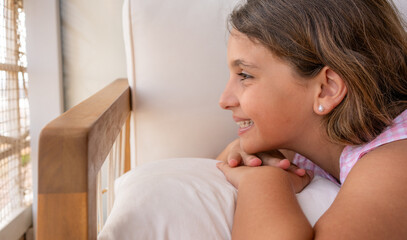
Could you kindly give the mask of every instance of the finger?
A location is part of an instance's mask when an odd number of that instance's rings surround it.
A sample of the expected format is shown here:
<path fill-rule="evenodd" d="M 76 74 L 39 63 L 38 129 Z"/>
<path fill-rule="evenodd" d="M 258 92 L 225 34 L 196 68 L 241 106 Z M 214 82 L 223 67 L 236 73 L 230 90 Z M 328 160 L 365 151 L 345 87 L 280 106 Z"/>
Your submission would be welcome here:
<path fill-rule="evenodd" d="M 236 152 L 233 152 L 228 155 L 228 165 L 231 167 L 235 167 L 240 165 L 242 161 L 242 157 L 240 153 Z"/>
<path fill-rule="evenodd" d="M 292 166 L 290 161 L 287 159 L 282 159 L 281 161 L 281 158 L 277 165 L 279 167 L 285 170 L 290 170 L 288 169 Z"/>
<path fill-rule="evenodd" d="M 262 165 L 268 166 L 272 166 L 279 167 L 279 164 L 281 160 L 281 158 L 275 157 L 269 154 L 265 153 L 258 153 L 257 155 L 262 161 Z"/>
<path fill-rule="evenodd" d="M 314 176 L 313 172 L 310 170 L 306 170 L 306 174 L 304 176 L 297 178 L 299 177 L 296 177 L 297 181 L 300 181 L 299 185 L 296 185 L 299 187 L 295 190 L 297 194 L 298 193 L 302 191 L 305 187 L 309 185 L 312 180 Z"/>
<path fill-rule="evenodd" d="M 263 165 L 262 164 L 262 160 L 256 156 L 254 155 L 249 155 L 245 154 L 247 155 L 243 156 L 244 161 L 244 165 L 254 167 Z"/>
<path fill-rule="evenodd" d="M 299 176 L 304 176 L 306 174 L 306 170 L 301 168 L 298 168 L 294 170 L 294 173 Z"/>
<path fill-rule="evenodd" d="M 306 173 L 305 169 L 300 168 L 294 164 L 292 163 L 287 159 L 284 159 L 280 161 L 278 167 L 279 167 L 285 170 L 290 171 L 301 177 L 305 175 Z"/>
<path fill-rule="evenodd" d="M 310 170 L 306 170 L 307 175 L 311 178 L 310 179 L 311 181 L 314 177 L 314 172 Z"/>
<path fill-rule="evenodd" d="M 314 175 L 313 171 L 309 170 L 306 170 L 306 174 L 305 175 L 301 177 L 301 179 L 303 182 L 303 189 L 307 186 L 309 185 L 312 180 Z"/>

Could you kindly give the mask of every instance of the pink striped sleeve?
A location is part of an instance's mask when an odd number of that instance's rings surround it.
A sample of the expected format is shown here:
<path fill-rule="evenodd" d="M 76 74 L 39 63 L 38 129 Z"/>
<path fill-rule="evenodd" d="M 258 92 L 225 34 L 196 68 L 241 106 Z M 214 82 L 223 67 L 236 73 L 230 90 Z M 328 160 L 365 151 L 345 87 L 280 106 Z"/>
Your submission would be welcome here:
<path fill-rule="evenodd" d="M 340 180 L 342 184 L 351 170 L 358 160 L 362 157 L 369 152 L 382 145 L 388 143 L 393 142 L 398 140 L 407 139 L 407 110 L 406 110 L 393 120 L 393 124 L 385 129 L 377 138 L 370 142 L 366 144 L 357 146 L 347 146 L 343 151 L 340 158 Z"/>

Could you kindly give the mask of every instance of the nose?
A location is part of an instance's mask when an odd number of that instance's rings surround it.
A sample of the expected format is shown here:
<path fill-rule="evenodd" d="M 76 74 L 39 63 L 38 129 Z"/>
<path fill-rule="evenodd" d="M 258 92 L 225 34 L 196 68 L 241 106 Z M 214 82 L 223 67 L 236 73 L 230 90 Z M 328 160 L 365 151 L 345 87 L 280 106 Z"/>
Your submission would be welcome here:
<path fill-rule="evenodd" d="M 236 95 L 236 87 L 233 81 L 234 80 L 229 80 L 220 98 L 219 103 L 220 107 L 227 110 L 231 110 L 231 108 L 239 106 L 239 101 Z"/>

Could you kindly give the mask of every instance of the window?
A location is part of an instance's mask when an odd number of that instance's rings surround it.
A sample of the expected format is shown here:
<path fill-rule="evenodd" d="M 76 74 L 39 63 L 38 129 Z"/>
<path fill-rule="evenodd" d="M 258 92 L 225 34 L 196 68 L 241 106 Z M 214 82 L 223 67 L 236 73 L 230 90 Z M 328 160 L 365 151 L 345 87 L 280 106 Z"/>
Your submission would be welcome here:
<path fill-rule="evenodd" d="M 28 99 L 28 79 L 26 71 L 27 63 L 25 52 L 25 16 L 23 10 L 23 0 L 0 0 L 0 226 L 11 219 L 17 211 L 32 203 L 32 188 L 30 154 L 29 116 Z"/>

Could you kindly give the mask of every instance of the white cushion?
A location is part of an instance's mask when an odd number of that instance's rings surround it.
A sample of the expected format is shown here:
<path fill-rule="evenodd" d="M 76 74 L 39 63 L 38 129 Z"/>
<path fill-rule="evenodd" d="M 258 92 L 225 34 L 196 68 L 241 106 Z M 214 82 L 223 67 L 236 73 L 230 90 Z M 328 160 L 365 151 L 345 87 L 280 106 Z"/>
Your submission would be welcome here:
<path fill-rule="evenodd" d="M 226 180 L 224 176 L 216 166 L 216 160 L 208 159 L 198 159 L 178 158 L 153 161 L 143 165 L 125 174 L 116 181 L 115 188 L 115 201 L 111 212 L 99 236 L 100 240 L 126 239 L 145 240 L 185 240 L 230 239 L 237 194 L 236 189 Z M 337 185 L 321 177 L 316 177 L 301 193 L 297 194 L 297 198 L 309 221 L 313 225 L 332 203 L 339 189 Z"/>

